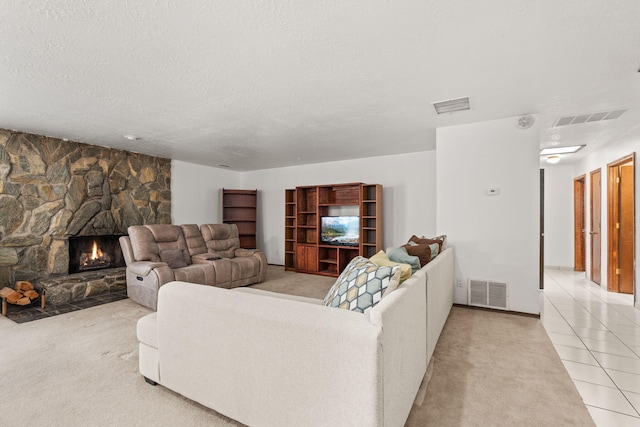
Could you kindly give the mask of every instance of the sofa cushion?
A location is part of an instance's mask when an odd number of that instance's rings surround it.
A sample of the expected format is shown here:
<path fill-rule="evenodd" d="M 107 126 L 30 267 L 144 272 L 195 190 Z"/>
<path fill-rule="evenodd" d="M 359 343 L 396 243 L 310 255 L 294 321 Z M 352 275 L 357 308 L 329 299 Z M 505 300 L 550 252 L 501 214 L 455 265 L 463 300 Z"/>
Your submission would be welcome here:
<path fill-rule="evenodd" d="M 400 279 L 401 270 L 399 266 L 379 266 L 362 257 L 358 256 L 353 259 L 340 275 L 324 299 L 323 305 L 345 309 L 363 313 L 368 308 L 375 306 L 381 299 L 386 289 L 390 286 L 396 287 Z"/>
<path fill-rule="evenodd" d="M 315 305 L 322 305 L 322 300 L 320 299 L 300 296 L 270 291 L 249 287 L 239 287 L 229 290 L 233 292 L 237 292 L 250 293 L 274 298 L 283 299 L 302 302 Z"/>
<path fill-rule="evenodd" d="M 437 243 L 426 243 L 427 246 L 429 246 L 429 251 L 427 251 L 427 255 L 429 255 L 429 260 L 428 258 L 427 262 L 431 261 L 436 257 L 437 257 L 440 252 L 440 245 Z M 425 245 L 425 243 L 421 243 L 419 244 L 413 241 L 414 240 L 409 240 L 406 245 L 414 246 Z"/>
<path fill-rule="evenodd" d="M 444 243 L 446 236 L 439 236 L 435 238 L 419 237 L 418 237 L 414 235 L 409 239 L 409 242 L 414 242 L 418 244 L 438 244 L 438 253 L 442 251 Z"/>
<path fill-rule="evenodd" d="M 207 248 L 199 227 L 195 224 L 185 224 L 180 226 L 184 235 L 188 250 L 192 258 L 194 255 L 203 254 L 207 252 Z"/>
<path fill-rule="evenodd" d="M 217 285 L 216 273 L 212 264 L 192 264 L 181 268 L 174 269 L 173 272 L 176 280 L 198 284 L 209 285 Z"/>
<path fill-rule="evenodd" d="M 428 244 L 407 244 L 402 246 L 406 250 L 409 255 L 418 257 L 421 268 L 428 263 L 431 259 L 431 250 Z"/>
<path fill-rule="evenodd" d="M 402 283 L 412 275 L 412 269 L 411 265 L 404 263 L 400 263 L 391 261 L 385 252 L 381 250 L 376 254 L 369 259 L 372 262 L 379 266 L 399 266 L 401 270 L 401 274 L 399 283 Z"/>
<path fill-rule="evenodd" d="M 236 224 L 204 224 L 200 226 L 201 233 L 207 248 L 207 251 L 221 256 L 225 258 L 232 258 L 236 256 L 235 251 L 240 248 L 238 228 Z"/>
<path fill-rule="evenodd" d="M 182 268 L 187 266 L 184 256 L 183 250 L 179 249 L 167 249 L 160 251 L 160 257 L 161 261 L 167 263 L 170 268 L 173 269 Z"/>
<path fill-rule="evenodd" d="M 412 269 L 413 274 L 421 268 L 419 258 L 416 256 L 409 255 L 406 249 L 402 247 L 397 248 L 392 248 L 387 251 L 387 255 L 391 261 L 400 263 L 409 264 Z"/>

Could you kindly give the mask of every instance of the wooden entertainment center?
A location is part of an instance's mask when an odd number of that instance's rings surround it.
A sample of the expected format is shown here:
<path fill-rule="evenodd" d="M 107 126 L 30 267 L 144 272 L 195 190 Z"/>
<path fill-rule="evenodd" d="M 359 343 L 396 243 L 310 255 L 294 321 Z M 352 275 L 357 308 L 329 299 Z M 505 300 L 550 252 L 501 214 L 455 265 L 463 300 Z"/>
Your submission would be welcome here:
<path fill-rule="evenodd" d="M 336 277 L 356 255 L 369 257 L 383 249 L 382 196 L 382 186 L 378 184 L 348 183 L 331 185 L 303 186 L 285 190 L 285 269 Z M 357 246 L 327 244 L 321 240 L 321 218 L 343 211 L 350 212 L 355 211 L 359 217 L 359 237 Z"/>

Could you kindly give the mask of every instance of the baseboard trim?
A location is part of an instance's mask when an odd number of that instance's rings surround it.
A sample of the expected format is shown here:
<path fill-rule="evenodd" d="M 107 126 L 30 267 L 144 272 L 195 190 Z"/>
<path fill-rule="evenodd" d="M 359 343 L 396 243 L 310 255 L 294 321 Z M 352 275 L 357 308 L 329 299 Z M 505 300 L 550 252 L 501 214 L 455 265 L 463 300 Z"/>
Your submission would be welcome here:
<path fill-rule="evenodd" d="M 564 270 L 570 271 L 574 271 L 574 267 L 570 266 L 558 266 L 546 265 L 545 264 L 544 269 Z"/>
<path fill-rule="evenodd" d="M 502 310 L 485 307 L 471 306 L 462 304 L 454 303 L 453 306 L 469 309 L 488 311 L 492 312 L 508 314 L 540 319 L 540 314 L 534 314 L 516 311 Z"/>

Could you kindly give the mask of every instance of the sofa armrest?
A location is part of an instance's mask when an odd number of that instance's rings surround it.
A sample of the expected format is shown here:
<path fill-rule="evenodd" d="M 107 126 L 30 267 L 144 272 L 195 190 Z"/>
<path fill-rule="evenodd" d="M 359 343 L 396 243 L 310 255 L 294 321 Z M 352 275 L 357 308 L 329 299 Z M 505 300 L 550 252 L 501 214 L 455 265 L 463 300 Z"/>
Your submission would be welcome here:
<path fill-rule="evenodd" d="M 258 259 L 260 264 L 260 270 L 258 276 L 258 283 L 262 282 L 266 280 L 267 268 L 267 260 L 265 255 L 263 251 L 259 249 L 250 249 L 240 248 L 235 250 L 235 257 L 245 257 L 252 256 Z"/>
<path fill-rule="evenodd" d="M 193 255 L 191 256 L 193 263 L 208 263 L 211 261 L 217 260 L 222 258 L 221 256 L 211 253 L 200 253 L 202 254 Z"/>
<path fill-rule="evenodd" d="M 240 248 L 236 250 L 234 254 L 237 257 L 244 257 L 251 256 L 257 253 L 261 253 L 262 251 L 258 249 L 252 249 Z"/>
<path fill-rule="evenodd" d="M 168 267 L 168 264 L 163 262 L 141 261 L 137 261 L 131 263 L 127 265 L 127 268 L 134 274 L 143 276 L 147 276 L 153 270 L 160 267 Z"/>
<path fill-rule="evenodd" d="M 381 327 L 370 322 L 368 315 L 334 308 L 213 287 L 200 286 L 183 282 L 171 282 L 160 288 L 158 311 L 158 342 L 161 384 L 185 396 L 247 425 L 308 425 L 311 419 L 318 425 L 342 425 L 346 412 L 359 425 L 380 426 L 383 422 L 383 400 Z M 296 410 L 282 411 L 283 402 Z M 320 407 L 332 409 L 319 411 Z"/>

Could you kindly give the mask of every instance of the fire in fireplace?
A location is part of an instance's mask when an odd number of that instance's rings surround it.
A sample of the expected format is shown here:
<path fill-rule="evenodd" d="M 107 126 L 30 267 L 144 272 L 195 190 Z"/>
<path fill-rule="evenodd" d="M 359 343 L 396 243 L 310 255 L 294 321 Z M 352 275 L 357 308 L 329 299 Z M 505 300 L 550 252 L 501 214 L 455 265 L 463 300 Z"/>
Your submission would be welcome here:
<path fill-rule="evenodd" d="M 103 252 L 98 246 L 96 241 L 94 239 L 93 243 L 92 248 L 90 253 L 81 253 L 79 263 L 79 270 L 90 270 L 104 268 L 110 266 L 111 262 L 111 258 L 108 254 Z"/>
<path fill-rule="evenodd" d="M 120 236 L 116 235 L 104 235 L 102 236 L 77 236 L 69 237 L 69 273 L 71 274 L 84 271 L 108 268 L 120 267 L 125 265 L 120 246 L 118 240 Z"/>

